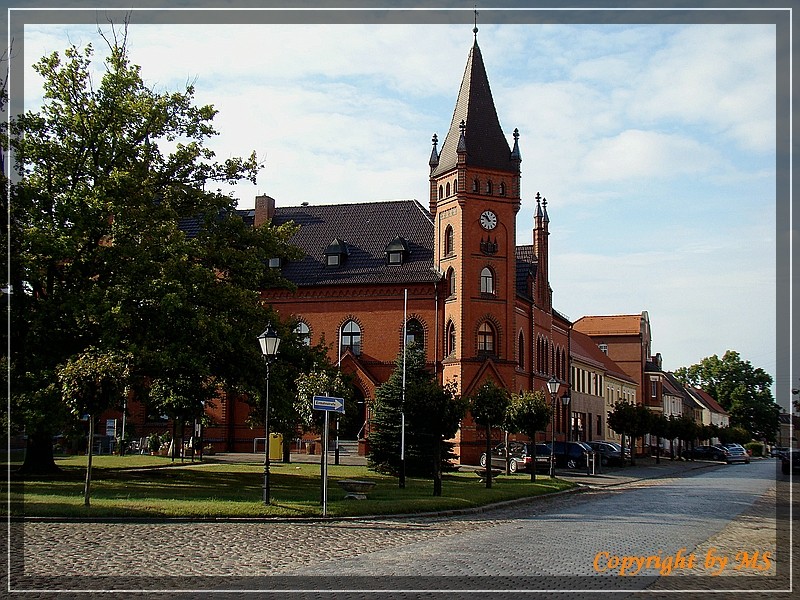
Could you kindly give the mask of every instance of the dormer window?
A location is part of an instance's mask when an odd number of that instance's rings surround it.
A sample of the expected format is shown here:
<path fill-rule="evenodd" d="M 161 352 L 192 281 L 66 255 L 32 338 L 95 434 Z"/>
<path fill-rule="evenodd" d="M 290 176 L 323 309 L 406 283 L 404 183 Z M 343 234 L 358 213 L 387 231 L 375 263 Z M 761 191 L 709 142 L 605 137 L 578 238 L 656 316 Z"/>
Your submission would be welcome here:
<path fill-rule="evenodd" d="M 268 260 L 268 265 L 270 269 L 279 269 L 281 266 L 281 259 L 278 257 L 273 257 Z"/>
<path fill-rule="evenodd" d="M 387 264 L 392 265 L 400 265 L 404 263 L 408 256 L 409 252 L 408 244 L 404 238 L 398 236 L 386 246 L 385 252 L 387 260 Z"/>
<path fill-rule="evenodd" d="M 336 237 L 327 248 L 324 253 L 326 258 L 326 265 L 329 267 L 336 267 L 341 265 L 345 260 L 349 252 L 346 242 Z"/>

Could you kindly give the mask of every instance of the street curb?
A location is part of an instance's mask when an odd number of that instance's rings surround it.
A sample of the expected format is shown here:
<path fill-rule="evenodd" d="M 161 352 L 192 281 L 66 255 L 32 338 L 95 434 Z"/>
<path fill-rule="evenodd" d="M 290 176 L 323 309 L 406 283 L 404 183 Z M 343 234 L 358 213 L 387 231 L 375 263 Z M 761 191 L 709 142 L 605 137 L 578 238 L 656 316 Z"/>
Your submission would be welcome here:
<path fill-rule="evenodd" d="M 351 516 L 281 517 L 199 517 L 195 518 L 183 517 L 100 517 L 93 518 L 75 517 L 24 517 L 14 516 L 8 518 L 11 523 L 98 523 L 121 524 L 158 524 L 181 523 L 308 523 L 319 522 L 392 520 L 447 517 L 481 513 L 568 494 L 589 491 L 589 487 L 576 483 L 575 487 L 565 490 L 513 499 L 469 508 L 413 513 L 367 515 Z"/>

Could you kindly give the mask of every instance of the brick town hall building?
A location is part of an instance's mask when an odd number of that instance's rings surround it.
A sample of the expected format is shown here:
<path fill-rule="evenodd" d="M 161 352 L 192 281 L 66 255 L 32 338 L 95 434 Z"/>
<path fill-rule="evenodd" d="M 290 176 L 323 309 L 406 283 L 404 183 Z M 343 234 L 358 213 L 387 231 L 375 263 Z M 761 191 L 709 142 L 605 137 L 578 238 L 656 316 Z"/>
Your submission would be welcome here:
<path fill-rule="evenodd" d="M 290 242 L 304 251 L 303 259 L 282 264 L 276 259 L 269 264 L 297 286 L 295 291 L 267 290 L 262 298 L 284 318 L 293 317 L 310 343 L 325 341 L 331 348 L 330 359 L 355 381 L 358 418 L 368 436 L 371 404 L 378 386 L 387 380 L 403 347 L 403 334 L 424 348 L 428 366 L 442 382 L 455 382 L 461 395 L 469 396 L 488 378 L 510 391 L 547 390 L 546 383 L 553 375 L 562 382 L 559 395 L 571 393 L 570 356 L 586 356 L 588 368 L 605 368 L 607 357 L 591 358 L 598 348 L 570 347 L 571 322 L 553 308 L 549 269 L 547 201 L 536 192 L 532 245 L 516 245 L 517 217 L 521 204 L 521 156 L 516 128 L 511 147 L 500 125 L 476 35 L 468 57 L 451 122 L 440 148 L 435 134 L 428 171 L 430 195 L 427 207 L 415 200 L 320 206 L 282 207 L 270 196 L 258 196 L 253 210 L 239 212 L 253 226 L 293 222 L 301 227 Z M 263 432 L 246 425 L 251 407 L 239 398 L 221 397 L 210 412 L 214 423 L 203 436 L 218 451 L 252 451 L 254 438 L 263 438 Z M 568 437 L 571 422 L 587 422 L 587 437 L 571 432 L 573 439 L 603 439 L 606 406 L 601 388 L 593 396 L 576 387 L 570 408 L 556 402 L 556 440 Z M 463 463 L 476 464 L 485 446 L 484 432 L 467 417 L 456 437 L 454 450 Z M 132 422 L 141 422 L 140 432 L 164 431 L 164 423 L 146 423 L 143 407 L 128 406 Z M 636 400 L 635 395 L 617 391 L 615 397 Z M 621 386 L 636 383 L 622 374 Z M 550 427 L 542 439 L 550 440 Z"/>
<path fill-rule="evenodd" d="M 548 274 L 548 217 L 546 200 L 537 193 L 532 245 L 516 245 L 517 217 L 521 203 L 521 157 L 516 129 L 510 147 L 497 115 L 477 38 L 470 51 L 450 126 L 440 148 L 435 134 L 429 162 L 430 199 L 427 207 L 414 200 L 321 206 L 280 207 L 270 196 L 258 196 L 252 216 L 254 226 L 292 222 L 301 226 L 291 243 L 303 249 L 306 258 L 275 266 L 298 287 L 294 292 L 269 290 L 263 298 L 285 317 L 294 316 L 313 344 L 323 339 L 333 346 L 331 359 L 355 379 L 364 421 L 369 421 L 370 402 L 378 386 L 388 378 L 403 347 L 404 313 L 407 338 L 423 345 L 430 369 L 444 382 L 455 381 L 462 396 L 472 394 L 488 377 L 510 391 L 546 389 L 546 381 L 553 375 L 567 384 L 570 322 L 553 309 Z M 475 463 L 485 443 L 468 417 L 457 437 L 455 450 L 464 463 Z M 566 432 L 567 414 L 557 414 L 557 431 Z"/>

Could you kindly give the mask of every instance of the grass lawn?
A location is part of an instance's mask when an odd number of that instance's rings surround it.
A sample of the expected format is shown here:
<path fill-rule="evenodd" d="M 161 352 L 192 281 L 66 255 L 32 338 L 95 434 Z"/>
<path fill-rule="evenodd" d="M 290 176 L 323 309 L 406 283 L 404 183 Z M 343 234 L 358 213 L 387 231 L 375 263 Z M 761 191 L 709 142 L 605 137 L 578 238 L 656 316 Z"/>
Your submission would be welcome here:
<path fill-rule="evenodd" d="M 181 517 L 185 518 L 314 517 L 321 515 L 321 480 L 319 464 L 272 462 L 270 471 L 271 505 L 266 507 L 262 502 L 263 465 L 214 462 L 171 462 L 168 458 L 134 455 L 122 457 L 97 455 L 93 459 L 91 507 L 83 506 L 83 487 L 86 457 L 74 457 L 56 459 L 63 472 L 55 477 L 11 479 L 11 510 L 13 516 L 65 517 Z M 470 508 L 502 501 L 550 493 L 574 487 L 572 483 L 540 475 L 534 484 L 527 473 L 494 478 L 491 490 L 471 472 L 446 474 L 443 481 L 443 496 L 433 497 L 433 480 L 408 478 L 404 489 L 399 488 L 397 478 L 378 474 L 362 466 L 328 465 L 328 516 L 386 515 Z M 338 479 L 354 479 L 376 482 L 366 500 L 344 500 L 345 492 L 335 483 Z"/>

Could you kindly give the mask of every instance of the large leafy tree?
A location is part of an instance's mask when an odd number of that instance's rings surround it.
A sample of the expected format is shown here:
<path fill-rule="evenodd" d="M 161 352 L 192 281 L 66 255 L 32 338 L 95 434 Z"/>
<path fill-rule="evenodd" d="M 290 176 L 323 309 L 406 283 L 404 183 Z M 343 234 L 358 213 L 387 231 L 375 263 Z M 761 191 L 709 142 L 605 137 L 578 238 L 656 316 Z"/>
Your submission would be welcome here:
<path fill-rule="evenodd" d="M 697 364 L 677 369 L 674 374 L 681 382 L 701 388 L 714 398 L 730 415 L 731 425 L 741 427 L 747 430 L 752 438 L 774 441 L 779 424 L 779 407 L 774 401 L 771 390 L 773 378 L 762 369 L 755 367 L 748 361 L 742 360 L 738 352 L 728 350 L 721 358 L 716 355 L 704 358 Z"/>
<path fill-rule="evenodd" d="M 469 409 L 476 423 L 484 427 L 486 440 L 486 475 L 485 479 L 487 488 L 492 487 L 491 452 L 491 428 L 503 425 L 506 419 L 506 415 L 510 401 L 510 397 L 507 391 L 498 385 L 492 379 L 487 379 L 476 391 L 469 400 Z"/>
<path fill-rule="evenodd" d="M 295 251 L 288 246 L 293 227 L 249 227 L 236 212 L 236 201 L 214 189 L 218 182 L 253 181 L 260 166 L 255 156 L 217 161 L 206 142 L 215 135 L 213 106 L 195 106 L 193 86 L 174 92 L 159 92 L 145 85 L 138 67 L 131 63 L 127 46 L 127 27 L 104 36 L 110 48 L 101 81 L 93 81 L 93 48 L 73 46 L 41 59 L 34 67 L 43 80 L 44 102 L 39 110 L 19 115 L 10 123 L 14 173 L 10 209 L 10 280 L 12 288 L 10 358 L 12 417 L 15 426 L 27 430 L 29 445 L 25 466 L 30 470 L 53 468 L 50 438 L 68 419 L 55 382 L 57 368 L 90 347 L 130 352 L 132 375 L 140 381 L 162 380 L 168 388 L 180 381 L 211 381 L 224 390 L 247 390 L 263 365 L 255 339 L 268 318 L 258 291 L 287 284 L 276 271 L 264 268 L 269 257 L 292 258 Z M 162 395 L 174 399 L 181 396 L 180 389 Z M 200 405 L 202 398 L 191 394 L 190 402 Z"/>

